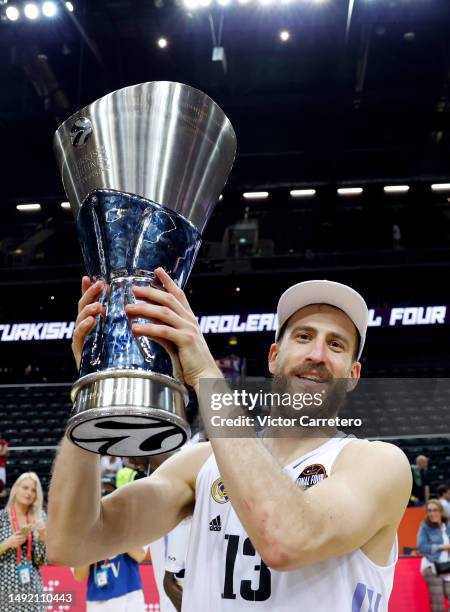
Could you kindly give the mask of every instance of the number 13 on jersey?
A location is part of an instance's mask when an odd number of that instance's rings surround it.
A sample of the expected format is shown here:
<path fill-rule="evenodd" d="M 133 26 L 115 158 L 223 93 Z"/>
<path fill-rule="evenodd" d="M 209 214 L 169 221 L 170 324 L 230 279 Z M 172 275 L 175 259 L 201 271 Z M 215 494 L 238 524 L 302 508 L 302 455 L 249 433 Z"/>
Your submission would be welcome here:
<path fill-rule="evenodd" d="M 240 581 L 240 595 L 244 600 L 251 601 L 265 601 L 270 598 L 271 592 L 271 574 L 270 570 L 261 558 L 260 563 L 254 566 L 254 571 L 259 573 L 259 584 L 257 589 L 252 589 L 252 580 L 245 579 Z M 234 571 L 237 556 L 239 552 L 240 536 L 236 535 L 225 534 L 225 540 L 228 540 L 226 556 L 226 561 L 224 585 L 222 596 L 223 599 L 236 599 L 237 595 L 234 591 Z M 243 541 L 242 550 L 242 555 L 254 557 L 256 556 L 255 550 L 249 538 L 247 538 Z"/>

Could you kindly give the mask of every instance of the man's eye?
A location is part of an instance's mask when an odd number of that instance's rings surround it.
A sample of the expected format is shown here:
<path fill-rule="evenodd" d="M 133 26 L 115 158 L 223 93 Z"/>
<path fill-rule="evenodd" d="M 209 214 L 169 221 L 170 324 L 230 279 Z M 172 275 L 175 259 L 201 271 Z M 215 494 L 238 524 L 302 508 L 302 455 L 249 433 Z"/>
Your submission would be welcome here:
<path fill-rule="evenodd" d="M 343 345 L 337 341 L 331 341 L 330 345 L 334 348 L 343 349 Z"/>
<path fill-rule="evenodd" d="M 308 340 L 310 338 L 309 334 L 305 333 L 302 333 L 298 334 L 297 338 L 301 340 Z"/>

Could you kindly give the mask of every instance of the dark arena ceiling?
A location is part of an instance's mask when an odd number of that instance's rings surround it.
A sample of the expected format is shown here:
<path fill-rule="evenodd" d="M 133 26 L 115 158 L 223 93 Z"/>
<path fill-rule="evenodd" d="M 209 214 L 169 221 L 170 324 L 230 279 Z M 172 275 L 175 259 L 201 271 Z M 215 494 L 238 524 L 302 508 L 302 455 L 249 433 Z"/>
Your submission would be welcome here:
<path fill-rule="evenodd" d="M 57 125 L 74 111 L 113 90 L 143 81 L 168 80 L 183 82 L 203 90 L 216 100 L 233 122 L 238 138 L 238 157 L 227 188 L 279 185 L 338 184 L 360 180 L 442 179 L 450 177 L 449 106 L 450 64 L 450 2 L 446 0 L 331 0 L 250 1 L 244 5 L 235 0 L 222 7 L 215 0 L 207 7 L 187 9 L 180 0 L 74 0 L 72 13 L 60 2 L 57 16 L 31 21 L 23 16 L 23 1 L 0 2 L 3 17 L 0 23 L 0 169 L 2 202 L 64 196 L 52 151 L 52 137 Z M 214 44 L 225 48 L 226 64 L 210 61 Z M 21 10 L 21 17 L 13 23 L 4 12 L 13 5 Z M 278 36 L 283 29 L 290 33 L 290 39 L 283 43 Z M 156 42 L 162 36 L 169 42 L 163 50 Z"/>
<path fill-rule="evenodd" d="M 145 81 L 168 80 L 189 84 L 209 94 L 230 117 L 238 137 L 238 154 L 228 184 L 206 231 L 203 245 L 187 288 L 195 313 L 273 311 L 279 293 L 295 281 L 319 277 L 346 282 L 363 292 L 371 306 L 448 304 L 447 270 L 450 265 L 450 192 L 431 192 L 431 183 L 450 183 L 450 0 L 191 0 L 189 9 L 181 0 L 73 0 L 73 13 L 60 1 L 54 17 L 25 18 L 25 0 L 0 0 L 0 284 L 4 297 L 0 302 L 0 321 L 70 320 L 76 309 L 83 266 L 72 214 L 59 205 L 66 200 L 52 150 L 52 137 L 58 125 L 79 108 L 116 89 Z M 448 354 L 448 327 L 434 330 L 379 330 L 370 350 L 384 361 L 386 337 L 392 360 L 395 350 L 429 362 Z M 250 222 L 257 226 L 258 239 L 241 250 L 225 238 L 235 223 L 243 219 L 247 205 Z M 317 188 L 317 197 L 304 201 L 290 199 L 289 189 Z M 364 194 L 357 198 L 339 198 L 337 187 L 364 186 Z M 383 192 L 383 185 L 410 184 L 410 193 L 389 196 Z M 271 197 L 262 201 L 243 201 L 243 191 L 268 190 Z M 22 213 L 15 210 L 18 203 L 41 202 L 40 213 Z M 226 63 L 212 60 L 213 46 L 224 48 Z M 17 346 L 17 372 L 24 366 L 21 346 Z M 11 351 L 0 360 L 0 368 L 10 367 Z M 19 10 L 20 19 L 10 21 L 11 7 Z M 394 238 L 393 227 L 400 227 L 401 239 Z M 289 31 L 289 40 L 281 41 L 280 32 Z M 157 43 L 161 37 L 168 42 L 163 49 Z M 45 0 L 34 0 L 41 9 Z"/>

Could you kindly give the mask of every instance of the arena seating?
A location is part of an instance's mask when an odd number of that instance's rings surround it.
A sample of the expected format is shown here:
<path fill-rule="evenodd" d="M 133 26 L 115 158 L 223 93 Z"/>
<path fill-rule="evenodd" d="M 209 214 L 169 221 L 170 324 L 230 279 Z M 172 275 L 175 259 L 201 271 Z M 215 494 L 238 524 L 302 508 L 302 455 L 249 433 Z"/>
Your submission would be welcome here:
<path fill-rule="evenodd" d="M 7 478 L 9 486 L 23 471 L 35 471 L 41 479 L 45 492 L 48 485 L 51 465 L 53 461 L 56 446 L 63 435 L 64 429 L 71 407 L 69 396 L 71 386 L 67 384 L 21 386 L 7 385 L 0 386 L 0 428 L 11 449 L 7 460 Z"/>
<path fill-rule="evenodd" d="M 51 466 L 56 448 L 63 434 L 65 425 L 71 409 L 70 394 L 70 384 L 0 385 L 0 429 L 11 446 L 7 464 L 7 477 L 9 486 L 19 474 L 28 470 L 36 471 L 41 479 L 45 491 L 48 485 Z M 422 411 L 427 409 L 425 397 L 420 397 L 420 386 L 410 387 L 411 382 L 403 379 L 402 383 L 389 388 L 395 390 L 395 394 L 391 393 L 387 406 L 381 410 L 377 395 L 366 401 L 382 415 L 377 420 L 380 436 L 402 448 L 412 463 L 418 454 L 424 454 L 430 458 L 429 474 L 432 493 L 436 491 L 438 485 L 450 479 L 450 475 L 447 467 L 450 463 L 450 438 L 438 436 L 434 437 L 411 437 L 412 431 L 426 430 L 431 431 L 433 420 L 440 417 L 436 407 L 430 404 L 429 412 L 424 415 Z M 404 426 L 410 437 L 406 438 L 388 436 L 392 429 L 391 418 L 398 419 L 399 429 Z M 439 405 L 450 403 L 450 395 L 443 394 L 439 401 Z M 383 421 L 383 411 L 389 411 L 388 416 Z M 450 386 L 446 391 L 450 394 Z"/>

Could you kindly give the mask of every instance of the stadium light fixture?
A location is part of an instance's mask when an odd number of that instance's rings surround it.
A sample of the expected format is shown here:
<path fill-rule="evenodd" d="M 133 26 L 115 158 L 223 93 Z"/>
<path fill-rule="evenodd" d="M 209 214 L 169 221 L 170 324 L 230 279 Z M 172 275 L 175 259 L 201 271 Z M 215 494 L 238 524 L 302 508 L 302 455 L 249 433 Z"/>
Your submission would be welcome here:
<path fill-rule="evenodd" d="M 46 1 L 42 6 L 42 11 L 45 16 L 50 18 L 53 17 L 57 14 L 57 7 L 54 1 Z"/>
<path fill-rule="evenodd" d="M 31 20 L 36 20 L 39 16 L 39 7 L 34 3 L 29 3 L 25 5 L 24 9 L 24 13 L 27 18 Z"/>
<path fill-rule="evenodd" d="M 11 21 L 16 21 L 20 18 L 20 13 L 17 7 L 13 6 L 8 6 L 5 13 L 7 18 Z"/>
<path fill-rule="evenodd" d="M 290 35 L 289 31 L 285 30 L 282 30 L 279 35 L 280 39 L 282 42 L 286 42 L 290 39 Z"/>
<path fill-rule="evenodd" d="M 66 9 L 70 12 L 73 12 L 74 10 L 74 6 L 71 1 L 70 3 L 69 1 L 67 2 L 65 2 Z"/>
<path fill-rule="evenodd" d="M 41 205 L 38 203 L 31 203 L 27 204 L 20 204 L 16 206 L 16 209 L 21 212 L 25 212 L 36 211 L 41 210 Z"/>
<path fill-rule="evenodd" d="M 224 7 L 229 5 L 230 4 L 230 0 L 217 0 L 217 2 L 220 6 Z"/>
<path fill-rule="evenodd" d="M 294 190 L 290 190 L 290 196 L 293 198 L 303 198 L 312 197 L 316 195 L 316 190 L 314 189 L 298 189 Z"/>
<path fill-rule="evenodd" d="M 449 191 L 450 189 L 450 183 L 435 183 L 437 184 L 432 184 L 431 187 L 432 190 L 437 192 L 442 191 Z"/>
<path fill-rule="evenodd" d="M 258 192 L 244 192 L 243 195 L 244 199 L 252 200 L 257 199 L 264 199 L 268 198 L 269 194 L 269 192 L 265 191 L 260 191 Z"/>
<path fill-rule="evenodd" d="M 162 37 L 157 40 L 157 44 L 160 49 L 164 49 L 168 46 L 168 42 L 166 38 L 165 38 Z"/>
<path fill-rule="evenodd" d="M 61 202 L 61 208 L 65 209 L 66 210 L 70 210 L 70 203 L 68 202 Z"/>
<path fill-rule="evenodd" d="M 336 192 L 340 195 L 359 195 L 363 192 L 363 188 L 359 187 L 354 187 L 350 188 L 338 188 Z"/>
<path fill-rule="evenodd" d="M 384 186 L 384 189 L 383 187 L 385 193 L 405 193 L 409 191 L 410 187 L 407 185 L 392 185 L 390 186 Z"/>

